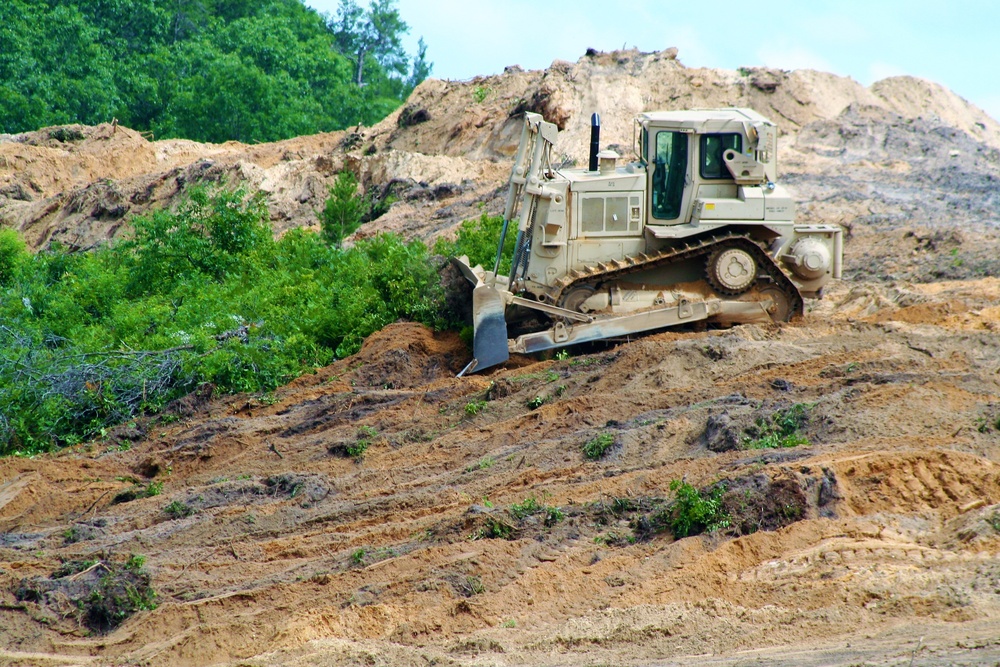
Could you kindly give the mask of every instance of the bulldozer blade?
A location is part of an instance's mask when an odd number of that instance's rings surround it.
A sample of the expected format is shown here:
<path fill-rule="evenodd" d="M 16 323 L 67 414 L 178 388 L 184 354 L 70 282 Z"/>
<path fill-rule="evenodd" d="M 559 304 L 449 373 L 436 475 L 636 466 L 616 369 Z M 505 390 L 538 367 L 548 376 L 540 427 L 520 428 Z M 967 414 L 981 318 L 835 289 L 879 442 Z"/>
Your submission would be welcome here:
<path fill-rule="evenodd" d="M 473 345 L 474 359 L 463 373 L 479 371 L 503 363 L 509 359 L 505 305 L 500 293 L 490 285 L 480 284 L 473 291 L 473 313 L 474 335 Z"/>

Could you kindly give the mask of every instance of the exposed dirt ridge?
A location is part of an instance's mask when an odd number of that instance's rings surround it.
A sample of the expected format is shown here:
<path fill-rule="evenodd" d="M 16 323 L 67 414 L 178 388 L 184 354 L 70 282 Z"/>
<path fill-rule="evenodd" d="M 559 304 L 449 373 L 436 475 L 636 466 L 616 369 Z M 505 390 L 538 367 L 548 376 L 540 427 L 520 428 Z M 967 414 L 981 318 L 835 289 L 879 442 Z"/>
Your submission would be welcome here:
<path fill-rule="evenodd" d="M 127 218 L 153 208 L 175 205 L 185 184 L 225 180 L 231 186 L 243 184 L 266 191 L 275 232 L 314 224 L 335 173 L 346 167 L 357 171 L 367 187 L 392 187 L 399 200 L 388 215 L 361 231 L 362 236 L 385 228 L 423 239 L 446 233 L 464 218 L 475 216 L 480 201 L 496 211 L 520 130 L 519 113 L 538 110 L 563 129 L 556 150 L 569 162 L 582 160 L 588 143 L 590 113 L 602 113 L 603 143 L 630 157 L 633 143 L 633 116 L 644 110 L 736 105 L 749 106 L 778 121 L 783 134 L 781 160 L 790 182 L 816 180 L 817 194 L 808 182 L 799 194 L 803 202 L 826 198 L 830 190 L 867 188 L 871 182 L 868 166 L 891 167 L 903 185 L 912 184 L 908 171 L 947 171 L 949 160 L 959 166 L 959 178 L 937 183 L 919 199 L 958 198 L 958 216 L 990 217 L 995 221 L 1000 123 L 938 84 L 909 77 L 892 77 L 866 88 L 851 79 L 810 70 L 788 71 L 754 68 L 732 71 L 685 67 L 676 58 L 675 48 L 660 52 L 618 51 L 585 56 L 575 63 L 556 60 L 548 70 L 523 71 L 515 67 L 501 75 L 456 82 L 431 79 L 423 83 L 400 110 L 375 127 L 251 146 L 234 143 L 211 145 L 182 140 L 151 141 L 126 128 L 69 126 L 0 137 L 0 223 L 20 229 L 34 248 L 57 240 L 75 247 L 90 247 L 127 232 Z M 930 148 L 929 156 L 913 151 L 898 153 L 879 139 L 888 133 L 929 139 L 906 139 L 907 144 Z M 835 201 L 840 217 L 846 220 L 869 213 L 850 201 Z M 887 215 L 893 215 L 908 202 L 895 202 L 890 187 Z M 883 193 L 867 192 L 878 203 Z M 971 187 L 976 197 L 960 194 Z M 828 206 L 816 216 L 831 215 Z M 859 113 L 867 120 L 859 127 Z"/>

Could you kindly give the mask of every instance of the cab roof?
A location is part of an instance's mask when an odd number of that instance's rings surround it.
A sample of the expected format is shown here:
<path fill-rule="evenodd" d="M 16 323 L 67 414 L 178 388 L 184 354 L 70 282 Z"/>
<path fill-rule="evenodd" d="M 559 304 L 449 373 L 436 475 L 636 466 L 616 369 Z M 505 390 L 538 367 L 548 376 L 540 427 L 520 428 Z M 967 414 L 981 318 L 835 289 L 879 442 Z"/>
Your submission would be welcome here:
<path fill-rule="evenodd" d="M 729 124 L 735 122 L 741 124 L 758 124 L 775 125 L 770 121 L 752 109 L 731 107 L 724 108 L 645 112 L 640 114 L 636 117 L 643 126 L 653 126 L 661 128 L 692 131 L 698 133 L 717 131 Z"/>

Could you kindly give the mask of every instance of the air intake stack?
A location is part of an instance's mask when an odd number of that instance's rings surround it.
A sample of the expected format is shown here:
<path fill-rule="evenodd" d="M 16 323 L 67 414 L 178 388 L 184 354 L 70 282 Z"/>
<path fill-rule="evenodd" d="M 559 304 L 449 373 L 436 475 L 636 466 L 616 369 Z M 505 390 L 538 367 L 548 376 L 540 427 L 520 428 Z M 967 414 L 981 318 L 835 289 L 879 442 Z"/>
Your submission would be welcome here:
<path fill-rule="evenodd" d="M 599 167 L 598 157 L 600 141 L 600 117 L 598 113 L 593 113 L 591 120 L 591 137 L 589 157 L 589 171 L 594 172 L 598 171 Z"/>

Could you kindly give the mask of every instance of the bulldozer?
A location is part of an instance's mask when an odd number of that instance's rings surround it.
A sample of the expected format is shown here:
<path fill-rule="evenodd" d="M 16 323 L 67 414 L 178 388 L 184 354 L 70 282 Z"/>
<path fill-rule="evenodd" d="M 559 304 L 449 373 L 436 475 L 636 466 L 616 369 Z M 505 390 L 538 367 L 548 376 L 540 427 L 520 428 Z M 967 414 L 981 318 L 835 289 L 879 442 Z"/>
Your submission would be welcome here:
<path fill-rule="evenodd" d="M 588 168 L 559 168 L 552 163 L 558 128 L 538 114 L 527 111 L 510 178 L 496 258 L 491 271 L 471 264 L 466 256 L 452 260 L 472 286 L 473 359 L 461 374 L 484 370 L 507 361 L 511 353 L 527 354 L 591 341 L 618 339 L 643 332 L 702 322 L 725 326 L 755 322 L 786 322 L 803 315 L 805 298 L 818 298 L 824 286 L 841 276 L 844 234 L 838 225 L 796 223 L 794 198 L 777 181 L 777 125 L 746 107 L 639 113 L 635 120 L 634 160 L 624 165 L 616 152 L 600 149 L 600 116 L 592 115 Z M 516 223 L 516 237 L 509 275 L 499 275 L 503 248 Z"/>

